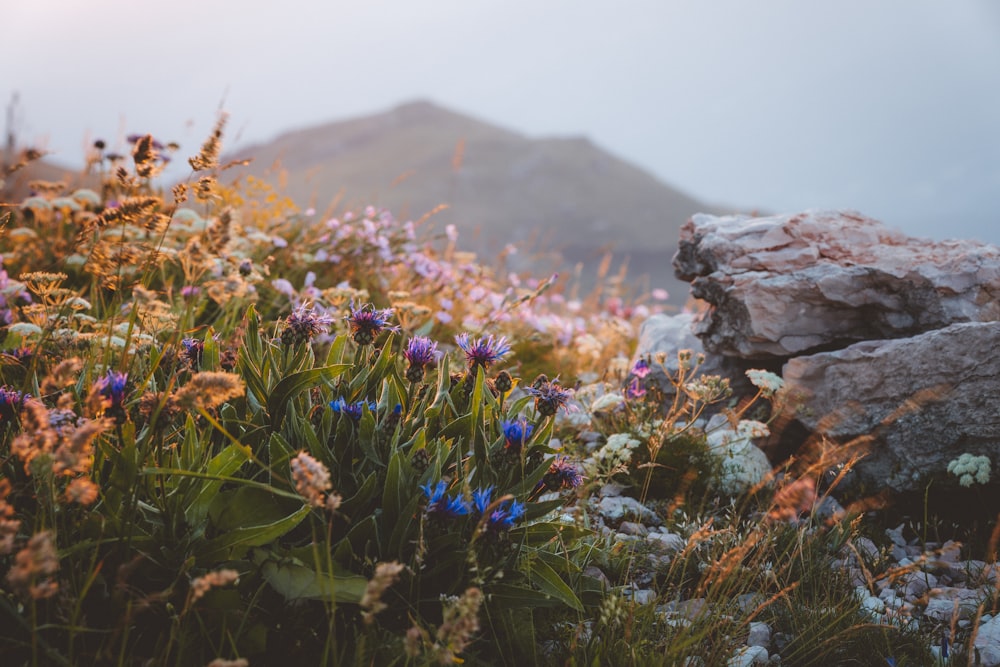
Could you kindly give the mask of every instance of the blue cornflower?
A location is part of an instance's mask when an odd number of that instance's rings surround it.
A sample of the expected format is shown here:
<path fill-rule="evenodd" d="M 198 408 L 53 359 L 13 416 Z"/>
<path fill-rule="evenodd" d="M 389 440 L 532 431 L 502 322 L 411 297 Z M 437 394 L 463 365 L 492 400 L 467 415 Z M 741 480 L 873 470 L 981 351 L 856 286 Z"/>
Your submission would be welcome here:
<path fill-rule="evenodd" d="M 446 518 L 455 518 L 469 513 L 470 508 L 466 500 L 459 495 L 451 496 L 446 496 L 447 485 L 446 481 L 440 481 L 433 487 L 429 485 L 420 485 L 421 489 L 427 497 L 428 501 L 426 510 L 428 514 L 437 515 Z"/>
<path fill-rule="evenodd" d="M 524 417 L 520 417 L 514 420 L 505 420 L 500 423 L 505 437 L 505 449 L 516 453 L 520 452 L 524 444 L 531 438 L 534 428 Z"/>
<path fill-rule="evenodd" d="M 537 382 L 531 387 L 526 388 L 526 392 L 535 397 L 535 407 L 542 416 L 553 416 L 559 408 L 567 409 L 566 406 L 573 393 L 560 387 L 557 379 L 550 381 L 544 379 Z"/>
<path fill-rule="evenodd" d="M 366 401 L 362 400 L 351 403 L 347 403 L 343 396 L 330 402 L 330 406 L 335 412 L 345 414 L 355 421 L 359 421 L 363 415 L 364 406 L 367 404 L 371 413 L 377 409 L 377 404 L 373 401 Z"/>
<path fill-rule="evenodd" d="M 316 335 L 327 332 L 334 320 L 331 316 L 317 312 L 312 308 L 303 303 L 289 315 L 285 322 L 285 327 L 281 334 L 281 341 L 284 345 L 288 346 L 311 341 Z"/>
<path fill-rule="evenodd" d="M 205 341 L 193 338 L 184 338 L 181 342 L 184 349 L 182 356 L 190 365 L 196 368 L 200 365 L 205 346 Z"/>
<path fill-rule="evenodd" d="M 352 301 L 351 308 L 351 314 L 346 318 L 349 322 L 354 340 L 360 345 L 371 345 L 377 336 L 384 330 L 397 331 L 398 327 L 388 325 L 388 322 L 394 311 L 392 308 L 380 310 L 376 309 L 373 304 L 365 304 L 355 309 Z"/>
<path fill-rule="evenodd" d="M 403 355 L 409 364 L 405 377 L 411 382 L 420 382 L 424 375 L 424 366 L 435 362 L 437 358 L 437 343 L 426 337 L 418 336 L 410 339 Z"/>
<path fill-rule="evenodd" d="M 471 339 L 469 333 L 464 333 L 455 337 L 456 343 L 465 353 L 469 369 L 473 370 L 476 366 L 482 366 L 484 370 L 494 363 L 500 360 L 512 350 L 505 335 L 497 339 L 493 335 L 483 338 Z"/>
<path fill-rule="evenodd" d="M 505 500 L 500 502 L 490 511 L 492 504 L 492 496 L 494 489 L 491 485 L 473 492 L 473 506 L 479 514 L 487 516 L 485 524 L 485 529 L 498 531 L 512 527 L 517 520 L 525 515 L 525 505 L 515 500 Z"/>
<path fill-rule="evenodd" d="M 21 392 L 5 386 L 0 386 L 0 423 L 12 421 L 16 418 L 27 396 Z"/>
<path fill-rule="evenodd" d="M 549 469 L 542 480 L 541 485 L 551 491 L 558 491 L 563 489 L 576 488 L 583 482 L 583 475 L 579 468 L 567 458 L 560 456 L 555 459 L 550 465 Z"/>
<path fill-rule="evenodd" d="M 487 522 L 487 528 L 495 530 L 510 529 L 521 518 L 524 516 L 526 509 L 523 503 L 512 499 L 509 503 L 506 501 L 491 513 Z"/>
<path fill-rule="evenodd" d="M 105 376 L 97 379 L 93 385 L 92 390 L 101 395 L 105 400 L 105 409 L 110 410 L 120 409 L 124 401 L 124 396 L 127 382 L 128 374 L 112 370 L 108 370 Z"/>
<path fill-rule="evenodd" d="M 473 492 L 473 505 L 479 514 L 484 514 L 492 503 L 491 498 L 494 489 L 492 485 Z"/>

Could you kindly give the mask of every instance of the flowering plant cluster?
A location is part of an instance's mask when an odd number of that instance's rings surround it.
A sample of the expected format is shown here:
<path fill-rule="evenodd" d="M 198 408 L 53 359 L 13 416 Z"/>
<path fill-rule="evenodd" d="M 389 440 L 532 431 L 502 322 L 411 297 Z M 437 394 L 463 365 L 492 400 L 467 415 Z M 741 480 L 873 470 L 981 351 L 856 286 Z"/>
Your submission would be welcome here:
<path fill-rule="evenodd" d="M 3 357 L 0 361 L 0 617 L 0 646 L 15 646 L 13 662 L 47 662 L 45 647 L 65 652 L 72 664 L 92 663 L 109 654 L 168 664 L 200 664 L 240 657 L 266 665 L 298 655 L 304 664 L 343 641 L 341 650 L 399 653 L 408 630 L 429 633 L 423 649 L 456 658 L 472 641 L 481 608 L 498 617 L 557 602 L 576 609 L 581 602 L 566 582 L 575 574 L 569 561 L 541 571 L 529 564 L 563 527 L 552 515 L 583 481 L 577 461 L 551 441 L 555 415 L 566 408 L 569 391 L 546 379 L 524 394 L 513 366 L 516 319 L 503 312 L 528 305 L 512 287 L 497 300 L 488 280 L 477 285 L 490 308 L 448 320 L 440 283 L 463 271 L 460 290 L 478 287 L 453 248 L 446 257 L 416 239 L 415 228 L 373 208 L 313 225 L 278 199 L 268 212 L 220 184 L 219 132 L 191 162 L 195 180 L 159 194 L 151 183 L 167 152 L 149 135 L 136 137 L 131 159 L 101 155 L 93 165 L 117 170 L 99 188 L 56 195 L 59 185 L 38 185 L 39 192 L 6 216 L 0 276 Z M 477 601 L 453 619 L 433 603 L 445 595 Z M 349 631 L 357 621 L 380 639 L 371 643 Z M 301 609 L 314 616 L 289 622 Z M 41 263 L 59 272 L 30 271 Z M 407 295 L 394 288 L 417 284 Z"/>

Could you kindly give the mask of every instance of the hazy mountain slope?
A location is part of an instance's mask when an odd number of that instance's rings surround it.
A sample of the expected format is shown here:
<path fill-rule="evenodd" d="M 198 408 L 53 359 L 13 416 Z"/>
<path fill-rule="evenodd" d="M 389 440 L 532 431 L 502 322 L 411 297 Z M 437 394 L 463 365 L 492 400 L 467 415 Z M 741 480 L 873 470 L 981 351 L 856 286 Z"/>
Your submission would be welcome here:
<path fill-rule="evenodd" d="M 381 114 L 285 133 L 269 143 L 248 147 L 226 158 L 254 158 L 247 172 L 262 175 L 278 163 L 285 173 L 285 193 L 300 203 L 323 211 L 339 195 L 339 208 L 372 204 L 388 207 L 400 217 L 417 218 L 442 203 L 451 207 L 432 218 L 436 229 L 453 222 L 461 232 L 461 243 L 487 258 L 508 243 L 522 244 L 540 240 L 544 250 L 559 250 L 569 261 L 583 261 L 588 269 L 595 268 L 602 248 L 614 248 L 616 255 L 633 255 L 633 265 L 651 274 L 654 286 L 664 286 L 680 297 L 682 288 L 673 280 L 670 262 L 680 226 L 694 212 L 716 210 L 664 184 L 646 172 L 602 150 L 584 138 L 531 138 L 422 102 L 414 102 Z"/>

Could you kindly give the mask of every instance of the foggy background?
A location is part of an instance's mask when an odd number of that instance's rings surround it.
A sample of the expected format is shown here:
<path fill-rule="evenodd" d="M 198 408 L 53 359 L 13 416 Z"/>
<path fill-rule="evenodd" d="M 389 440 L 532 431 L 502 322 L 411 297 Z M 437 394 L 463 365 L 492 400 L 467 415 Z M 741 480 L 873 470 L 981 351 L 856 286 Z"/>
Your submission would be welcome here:
<path fill-rule="evenodd" d="M 231 113 L 226 149 L 264 141 L 286 130 L 380 111 L 418 97 L 532 136 L 581 135 L 705 202 L 784 213 L 822 207 L 855 209 L 911 233 L 939 238 L 967 236 L 1000 244 L 1000 3 L 996 0 L 841 0 L 834 2 L 779 0 L 688 2 L 669 0 L 507 2 L 458 0 L 259 1 L 5 0 L 0 7 L 6 58 L 0 77 L 0 103 L 6 106 L 15 90 L 21 97 L 15 128 L 22 143 L 44 146 L 64 165 L 82 165 L 83 145 L 98 137 L 122 147 L 125 133 L 144 132 L 183 144 L 178 158 L 196 153 L 221 106 Z"/>

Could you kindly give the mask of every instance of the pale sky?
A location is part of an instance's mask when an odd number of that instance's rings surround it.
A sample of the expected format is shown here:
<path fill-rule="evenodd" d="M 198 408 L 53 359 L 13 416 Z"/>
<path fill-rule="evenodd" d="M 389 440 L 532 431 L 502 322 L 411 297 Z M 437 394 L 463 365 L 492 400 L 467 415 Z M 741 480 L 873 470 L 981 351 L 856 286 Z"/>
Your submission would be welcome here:
<path fill-rule="evenodd" d="M 84 138 L 114 140 L 134 131 L 181 142 L 183 157 L 194 153 L 212 125 L 220 103 L 230 114 L 229 147 L 266 140 L 286 130 L 380 111 L 419 97 L 530 136 L 581 135 L 706 202 L 789 213 L 809 208 L 853 208 L 911 233 L 939 238 L 966 236 L 1000 244 L 1000 0 L 433 0 L 222 1 L 204 0 L 0 0 L 5 63 L 0 71 L 0 102 L 5 108 L 14 90 L 21 96 L 16 128 L 27 143 L 43 144 L 67 165 L 81 162 Z"/>

